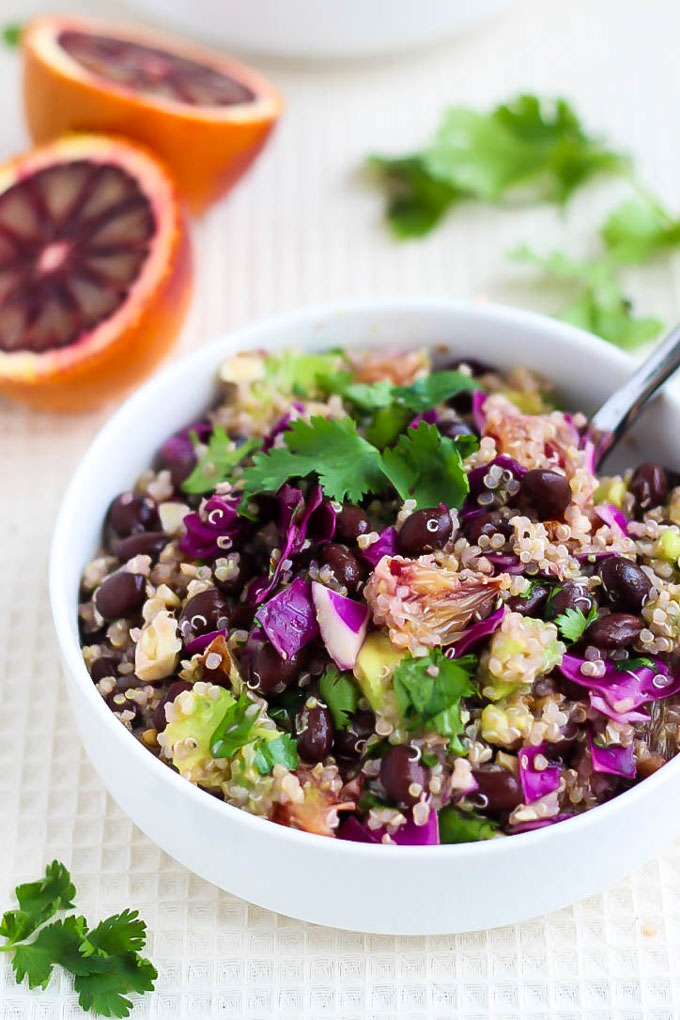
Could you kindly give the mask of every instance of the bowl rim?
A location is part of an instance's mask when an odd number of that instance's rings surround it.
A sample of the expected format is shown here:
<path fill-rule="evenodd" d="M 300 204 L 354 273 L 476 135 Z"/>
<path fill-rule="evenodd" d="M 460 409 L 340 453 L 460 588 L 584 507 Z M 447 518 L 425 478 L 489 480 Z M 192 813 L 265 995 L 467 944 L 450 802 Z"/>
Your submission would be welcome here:
<path fill-rule="evenodd" d="M 226 332 L 205 345 L 168 364 L 131 394 L 96 433 L 77 465 L 62 498 L 54 528 L 49 557 L 49 592 L 53 619 L 63 660 L 79 694 L 110 728 L 122 753 L 128 753 L 156 778 L 209 813 L 230 813 L 233 821 L 271 838 L 278 838 L 291 847 L 315 845 L 359 858 L 378 853 L 379 844 L 352 842 L 279 825 L 214 797 L 179 775 L 152 754 L 115 718 L 92 682 L 76 639 L 72 636 L 72 606 L 65 578 L 67 538 L 78 518 L 91 466 L 98 460 L 99 447 L 121 430 L 160 392 L 179 383 L 187 367 L 199 363 L 214 374 L 227 346 L 235 351 L 261 345 L 268 332 L 278 333 L 293 326 L 328 320 L 348 313 L 378 316 L 382 313 L 444 312 L 456 316 L 473 316 L 495 323 L 499 328 L 510 323 L 544 331 L 547 340 L 557 335 L 585 355 L 595 347 L 623 368 L 632 369 L 634 358 L 595 335 L 547 315 L 507 305 L 434 296 L 387 296 L 351 299 L 307 306 L 264 317 Z M 574 836 L 596 823 L 601 825 L 660 785 L 670 781 L 680 768 L 680 754 L 650 776 L 606 802 L 562 822 L 512 835 L 510 844 L 517 850 L 551 839 L 567 825 Z M 452 863 L 484 853 L 490 860 L 509 850 L 507 838 L 468 843 L 415 846 L 391 845 L 390 856 L 412 861 L 450 854 Z M 669 401 L 680 411 L 680 398 L 663 395 L 658 399 Z"/>

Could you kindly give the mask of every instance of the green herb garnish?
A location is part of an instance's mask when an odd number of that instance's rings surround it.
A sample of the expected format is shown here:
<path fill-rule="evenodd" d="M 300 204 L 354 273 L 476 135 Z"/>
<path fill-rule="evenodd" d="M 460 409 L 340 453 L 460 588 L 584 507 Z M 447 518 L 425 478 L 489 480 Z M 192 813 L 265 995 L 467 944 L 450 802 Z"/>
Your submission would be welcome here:
<path fill-rule="evenodd" d="M 256 437 L 251 437 L 238 446 L 227 435 L 223 427 L 216 425 L 208 441 L 208 448 L 181 487 L 184 492 L 190 494 L 204 494 L 213 491 L 218 484 L 231 478 L 234 470 L 243 460 L 262 445 L 262 440 Z"/>
<path fill-rule="evenodd" d="M 5 45 L 10 48 L 17 48 L 20 43 L 24 25 L 17 23 L 9 23 L 2 27 L 2 39 Z"/>
<path fill-rule="evenodd" d="M 675 219 L 654 199 L 650 196 L 641 193 L 636 197 L 624 202 L 609 215 L 601 230 L 601 236 L 609 257 L 618 264 L 643 264 L 659 254 L 680 245 L 680 219 Z"/>
<path fill-rule="evenodd" d="M 145 944 L 146 926 L 136 911 L 126 910 L 101 922 L 94 929 L 88 929 L 85 918 L 74 914 L 45 925 L 59 911 L 68 911 L 74 908 L 75 889 L 65 865 L 55 861 L 47 866 L 44 879 L 18 886 L 15 890 L 19 908 L 5 913 L 0 924 L 0 937 L 5 939 L 0 951 L 12 954 L 12 965 L 17 983 L 27 979 L 30 988 L 47 987 L 56 963 L 72 974 L 80 1006 L 100 1016 L 122 1018 L 129 1016 L 133 1004 L 127 996 L 132 992 L 143 993 L 153 989 L 157 973 L 151 962 L 139 955 Z"/>
<path fill-rule="evenodd" d="M 623 672 L 631 672 L 644 667 L 657 670 L 657 664 L 651 658 L 642 656 L 616 661 L 614 664 L 615 670 Z"/>
<path fill-rule="evenodd" d="M 262 707 L 251 700 L 247 693 L 243 691 L 236 702 L 229 707 L 213 733 L 210 742 L 210 751 L 212 756 L 218 758 L 231 758 L 241 748 L 252 740 L 252 732 L 261 715 Z"/>
<path fill-rule="evenodd" d="M 262 739 L 258 742 L 255 761 L 255 765 L 260 775 L 268 775 L 276 764 L 280 764 L 290 770 L 296 769 L 299 763 L 296 740 L 288 734 L 283 734 L 271 740 Z"/>
<path fill-rule="evenodd" d="M 523 93 L 508 104 L 501 104 L 486 114 L 458 106 L 448 110 L 431 144 L 422 152 L 395 159 L 371 157 L 369 163 L 384 186 L 388 196 L 387 219 L 394 233 L 400 237 L 421 237 L 437 225 L 449 208 L 465 197 L 495 203 L 517 194 L 531 199 L 563 203 L 592 175 L 600 171 L 621 172 L 629 163 L 623 156 L 606 148 L 600 140 L 587 134 L 570 105 L 563 98 L 552 101 Z"/>
<path fill-rule="evenodd" d="M 581 609 L 570 608 L 566 609 L 565 612 L 556 617 L 554 621 L 558 628 L 562 637 L 566 640 L 572 643 L 578 641 L 589 625 L 599 618 L 597 607 L 592 605 L 586 617 Z"/>
<path fill-rule="evenodd" d="M 313 417 L 309 423 L 298 419 L 284 435 L 284 446 L 254 456 L 252 466 L 246 468 L 243 477 L 246 500 L 261 492 L 276 491 L 290 479 L 316 474 L 326 497 L 332 500 L 357 502 L 368 493 L 381 493 L 390 481 L 402 499 L 413 498 L 419 507 L 428 507 L 443 502 L 449 507 L 460 506 L 469 489 L 459 450 L 454 441 L 442 437 L 436 428 L 423 422 L 402 437 L 396 447 L 382 453 L 359 434 L 351 418 L 333 419 Z"/>
<path fill-rule="evenodd" d="M 351 715 L 356 711 L 358 699 L 358 689 L 348 673 L 340 674 L 336 667 L 330 667 L 322 676 L 320 682 L 320 694 L 332 715 L 335 728 L 339 730 L 345 730 L 349 728 Z"/>
<path fill-rule="evenodd" d="M 541 268 L 546 276 L 563 282 L 573 295 L 572 299 L 558 316 L 571 324 L 595 333 L 612 343 L 623 348 L 632 348 L 657 336 L 663 325 L 659 319 L 648 317 L 636 318 L 633 314 L 632 303 L 623 293 L 612 261 L 607 258 L 598 258 L 581 262 L 572 261 L 558 251 L 546 256 L 537 255 L 524 245 L 509 253 L 512 258 L 533 263 Z"/>
<path fill-rule="evenodd" d="M 464 728 L 461 716 L 461 699 L 475 693 L 471 677 L 477 665 L 477 658 L 471 655 L 455 659 L 448 659 L 440 649 L 435 649 L 423 657 L 416 658 L 409 655 L 400 662 L 393 675 L 393 684 L 398 703 L 410 729 L 427 727 L 450 739 L 450 749 L 462 753 L 463 748 L 458 739 Z"/>
<path fill-rule="evenodd" d="M 438 815 L 440 840 L 441 844 L 465 843 L 492 839 L 497 833 L 499 824 L 472 812 L 464 812 L 451 805 L 440 810 Z"/>

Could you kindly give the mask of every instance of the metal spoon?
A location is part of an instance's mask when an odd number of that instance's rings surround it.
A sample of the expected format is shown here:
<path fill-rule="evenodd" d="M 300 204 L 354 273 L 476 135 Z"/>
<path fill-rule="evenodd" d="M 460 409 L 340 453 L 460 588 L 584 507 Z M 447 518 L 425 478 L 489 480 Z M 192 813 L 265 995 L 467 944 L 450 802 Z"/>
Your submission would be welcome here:
<path fill-rule="evenodd" d="M 615 444 L 637 419 L 652 397 L 680 365 L 680 325 L 677 325 L 639 366 L 625 383 L 611 395 L 592 417 L 589 432 L 595 444 L 595 468 L 601 463 Z"/>

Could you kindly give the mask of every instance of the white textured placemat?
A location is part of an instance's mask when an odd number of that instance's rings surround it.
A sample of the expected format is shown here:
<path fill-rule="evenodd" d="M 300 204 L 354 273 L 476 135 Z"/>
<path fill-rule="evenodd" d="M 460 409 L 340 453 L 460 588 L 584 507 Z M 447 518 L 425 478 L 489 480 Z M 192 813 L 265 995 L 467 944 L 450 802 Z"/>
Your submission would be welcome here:
<path fill-rule="evenodd" d="M 363 936 L 302 924 L 247 905 L 193 876 L 154 847 L 113 804 L 84 756 L 65 699 L 47 600 L 46 559 L 52 522 L 67 477 L 105 415 L 54 418 L 0 403 L 0 899 L 4 908 L 16 882 L 37 876 L 48 859 L 60 857 L 72 867 L 83 911 L 94 919 L 129 905 L 138 908 L 150 927 L 149 953 L 159 967 L 158 992 L 141 1000 L 133 1016 L 158 1020 L 207 1017 L 260 1018 L 518 1018 L 675 1018 L 680 1016 L 680 843 L 609 891 L 560 912 L 522 925 L 459 937 L 397 938 Z M 296 305 L 351 295 L 420 292 L 483 296 L 546 307 L 550 298 L 522 284 L 526 274 L 504 261 L 503 252 L 525 238 L 540 247 L 563 244 L 576 253 L 623 186 L 598 185 L 576 200 L 566 219 L 546 208 L 513 212 L 466 208 L 423 244 L 394 245 L 381 228 L 378 198 L 352 179 L 352 170 L 365 152 L 407 149 L 423 141 L 447 101 L 490 104 L 522 88 L 570 96 L 589 122 L 635 154 L 646 182 L 675 208 L 680 207 L 680 106 L 677 86 L 680 13 L 676 0 L 570 0 L 532 0 L 478 31 L 434 51 L 362 68 L 270 69 L 288 98 L 289 109 L 272 145 L 239 191 L 195 228 L 198 293 L 177 351 L 189 350 L 234 325 Z M 63 1020 L 81 1015 L 66 978 L 56 978 L 44 994 L 17 987 L 4 960 L 0 967 L 0 1020 Z M 642 310 L 672 320 L 680 311 L 680 262 L 636 273 L 632 285 Z M 23 144 L 15 56 L 0 56 L 0 152 L 9 153 Z M 404 898 L 418 895 L 418 875 Z"/>

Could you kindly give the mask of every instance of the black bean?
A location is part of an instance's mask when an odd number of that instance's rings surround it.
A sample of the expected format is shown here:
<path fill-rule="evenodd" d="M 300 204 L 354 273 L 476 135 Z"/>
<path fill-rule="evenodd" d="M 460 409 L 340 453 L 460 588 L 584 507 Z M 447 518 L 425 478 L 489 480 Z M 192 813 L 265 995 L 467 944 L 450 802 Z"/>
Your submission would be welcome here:
<path fill-rule="evenodd" d="M 136 555 L 149 555 L 153 561 L 157 559 L 160 553 L 170 540 L 169 536 L 159 531 L 139 532 L 120 540 L 116 547 L 116 555 L 122 564 Z"/>
<path fill-rule="evenodd" d="M 415 557 L 431 552 L 444 546 L 452 534 L 452 523 L 449 513 L 443 503 L 437 507 L 424 509 L 416 511 L 407 518 L 401 528 L 398 539 L 399 550 L 404 556 Z"/>
<path fill-rule="evenodd" d="M 522 507 L 534 512 L 540 520 L 547 520 L 561 517 L 569 504 L 571 499 L 571 492 L 568 480 L 564 475 L 552 470 L 540 469 L 534 469 L 526 472 L 520 482 L 519 502 Z"/>
<path fill-rule="evenodd" d="M 600 566 L 600 574 L 605 594 L 614 607 L 631 612 L 639 612 L 645 604 L 651 588 L 651 584 L 648 577 L 640 567 L 631 561 L 620 556 L 612 556 L 603 560 Z"/>
<path fill-rule="evenodd" d="M 498 510 L 480 514 L 466 521 L 463 527 L 463 535 L 471 545 L 479 545 L 479 539 L 483 536 L 491 537 L 496 534 L 501 534 L 505 538 L 511 537 L 513 531 L 512 522 Z"/>
<path fill-rule="evenodd" d="M 118 689 L 111 692 L 105 699 L 108 706 L 116 713 L 133 712 L 133 717 L 127 720 L 128 724 L 132 727 L 140 726 L 145 721 L 143 712 L 140 705 L 136 701 L 126 698 L 123 690 Z"/>
<path fill-rule="evenodd" d="M 428 778 L 427 771 L 420 761 L 417 749 L 410 745 L 398 745 L 390 748 L 381 761 L 380 778 L 388 798 L 397 805 L 403 807 L 409 807 L 416 803 L 419 799 L 421 791 L 426 790 Z"/>
<path fill-rule="evenodd" d="M 155 729 L 159 732 L 165 729 L 167 722 L 165 712 L 165 705 L 174 701 L 177 696 L 183 691 L 191 689 L 192 685 L 184 681 L 176 681 L 171 684 L 154 711 L 153 718 L 153 722 Z"/>
<path fill-rule="evenodd" d="M 301 671 L 306 661 L 305 649 L 286 659 L 281 657 L 271 643 L 265 640 L 249 641 L 244 654 L 246 680 L 249 688 L 265 696 L 273 692 L 281 691 L 295 680 Z"/>
<path fill-rule="evenodd" d="M 472 774 L 478 785 L 478 790 L 470 795 L 474 803 L 478 797 L 480 808 L 486 813 L 493 816 L 500 816 L 511 812 L 516 806 L 522 802 L 522 790 L 518 779 L 514 774 L 502 768 L 492 767 L 485 769 L 473 769 Z"/>
<path fill-rule="evenodd" d="M 338 583 L 345 586 L 348 592 L 355 592 L 364 575 L 364 570 L 362 566 L 350 551 L 347 546 L 339 543 L 327 543 L 320 548 L 320 557 L 323 563 L 331 568 Z"/>
<path fill-rule="evenodd" d="M 453 439 L 461 436 L 478 435 L 473 428 L 462 420 L 452 419 L 446 419 L 437 423 L 437 428 L 439 432 L 443 437 Z"/>
<path fill-rule="evenodd" d="M 339 757 L 352 758 L 361 755 L 366 739 L 374 732 L 375 718 L 373 712 L 366 710 L 361 710 L 351 716 L 348 728 L 337 732 L 335 736 L 334 745 L 335 752 Z"/>
<path fill-rule="evenodd" d="M 639 617 L 625 613 L 612 613 L 596 620 L 590 625 L 585 633 L 585 637 L 589 643 L 602 649 L 628 648 L 638 638 L 643 626 L 643 622 Z"/>
<path fill-rule="evenodd" d="M 96 591 L 94 595 L 95 606 L 100 615 L 107 621 L 131 617 L 138 611 L 145 599 L 145 580 L 144 576 L 121 570 L 107 578 Z"/>
<path fill-rule="evenodd" d="M 629 488 L 635 499 L 637 508 L 643 512 L 663 504 L 668 494 L 669 487 L 667 474 L 663 467 L 655 463 L 645 462 L 636 468 L 631 479 Z"/>
<path fill-rule="evenodd" d="M 111 657 L 102 655 L 93 662 L 90 668 L 90 674 L 93 681 L 98 682 L 106 677 L 117 677 L 117 662 Z"/>
<path fill-rule="evenodd" d="M 324 705 L 318 703 L 309 709 L 306 704 L 296 716 L 295 725 L 298 753 L 303 760 L 309 763 L 313 763 L 321 761 L 329 755 L 333 746 L 334 732 L 332 717 L 328 708 Z"/>
<path fill-rule="evenodd" d="M 159 450 L 157 456 L 157 462 L 159 469 L 165 469 L 170 471 L 171 479 L 175 489 L 180 489 L 181 485 L 192 472 L 197 462 L 197 458 L 191 437 L 185 432 L 181 432 L 167 439 Z"/>
<path fill-rule="evenodd" d="M 535 581 L 527 597 L 521 596 L 512 596 L 506 601 L 506 605 L 509 610 L 513 612 L 517 612 L 524 616 L 535 616 L 539 615 L 549 596 L 550 590 L 549 586 L 540 583 Z"/>
<path fill-rule="evenodd" d="M 360 535 L 369 533 L 372 529 L 369 517 L 360 507 L 349 504 L 345 504 L 336 516 L 336 524 L 335 537 L 347 543 L 355 542 Z"/>
<path fill-rule="evenodd" d="M 229 607 L 225 599 L 216 588 L 209 588 L 189 599 L 183 608 L 179 618 L 179 633 L 185 645 L 200 636 L 222 628 L 226 626 L 229 613 Z"/>
<path fill-rule="evenodd" d="M 119 538 L 125 538 L 132 534 L 150 530 L 158 523 L 158 515 L 153 501 L 130 492 L 124 492 L 115 498 L 109 508 L 107 516 L 107 525 L 115 534 Z"/>
<path fill-rule="evenodd" d="M 593 599 L 584 583 L 573 581 L 567 581 L 552 593 L 547 603 L 546 614 L 547 619 L 553 619 L 565 613 L 567 609 L 581 610 L 586 616 L 593 606 Z"/>
<path fill-rule="evenodd" d="M 252 556 L 245 552 L 232 553 L 228 558 L 234 564 L 234 571 L 227 579 L 223 580 L 214 574 L 214 582 L 217 588 L 224 594 L 234 594 L 241 591 L 245 584 L 255 575 L 256 569 L 256 563 Z"/>

